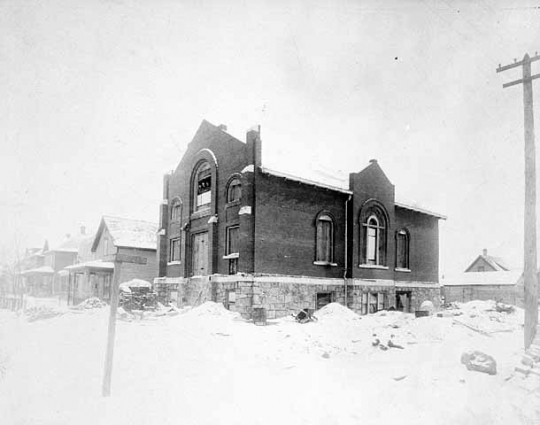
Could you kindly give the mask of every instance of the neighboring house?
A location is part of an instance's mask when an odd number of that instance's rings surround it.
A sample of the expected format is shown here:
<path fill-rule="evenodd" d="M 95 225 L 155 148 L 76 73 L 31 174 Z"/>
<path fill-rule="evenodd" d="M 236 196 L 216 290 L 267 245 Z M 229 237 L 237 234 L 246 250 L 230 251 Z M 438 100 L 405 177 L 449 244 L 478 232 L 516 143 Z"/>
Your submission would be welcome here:
<path fill-rule="evenodd" d="M 468 272 L 457 274 L 453 276 L 445 276 L 442 280 L 444 299 L 445 303 L 456 302 L 466 302 L 474 300 L 491 300 L 498 301 L 514 305 L 523 306 L 524 291 L 522 270 L 502 270 L 489 273 L 482 271 Z"/>
<path fill-rule="evenodd" d="M 43 248 L 27 248 L 25 254 L 19 265 L 23 286 L 25 289 L 26 294 L 34 296 L 47 296 L 51 295 L 52 279 L 53 281 L 54 269 L 49 265 L 45 265 L 45 253 L 49 251 L 48 241 L 45 241 Z"/>
<path fill-rule="evenodd" d="M 78 249 L 81 241 L 89 237 L 85 235 L 85 227 L 81 225 L 80 234 L 74 236 L 67 234 L 65 240 L 57 246 L 50 249 L 46 241 L 44 248 L 33 253 L 24 263 L 30 264 L 30 268 L 27 268 L 21 273 L 25 281 L 26 290 L 29 295 L 42 296 L 67 295 L 68 275 L 64 270 L 64 268 L 77 262 Z"/>
<path fill-rule="evenodd" d="M 363 315 L 392 307 L 407 311 L 417 309 L 424 300 L 440 301 L 440 286 L 438 282 L 439 244 L 438 220 L 446 217 L 395 200 L 395 188 L 374 159 L 364 170 L 349 175 L 348 188 L 309 180 L 268 169 L 262 166 L 259 128 L 248 131 L 246 144 L 228 134 L 224 125 L 218 127 L 203 121 L 176 170 L 164 178 L 163 200 L 161 208 L 158 254 L 159 262 L 159 278 L 154 281 L 159 291 L 168 286 L 178 291 L 178 304 L 194 304 L 208 299 L 222 303 L 250 318 L 255 308 L 265 308 L 268 318 L 284 316 L 303 308 L 319 308 L 332 301 L 338 301 Z"/>
<path fill-rule="evenodd" d="M 469 266 L 465 271 L 466 273 L 473 272 L 489 272 L 508 271 L 511 269 L 508 265 L 503 259 L 499 257 L 495 257 L 488 255 L 487 249 L 483 249 L 483 253 L 476 258 Z"/>
<path fill-rule="evenodd" d="M 94 237 L 81 244 L 79 248 L 78 263 L 65 268 L 69 275 L 68 303 L 76 304 L 90 297 L 97 297 L 106 301 L 110 300 L 111 288 L 116 272 L 119 283 L 138 278 L 152 282 L 157 273 L 156 248 L 157 233 L 158 228 L 157 224 L 144 221 L 108 216 L 104 216 Z M 146 259 L 146 264 L 124 263 L 118 268 L 114 261 L 117 254 L 141 257 Z"/>

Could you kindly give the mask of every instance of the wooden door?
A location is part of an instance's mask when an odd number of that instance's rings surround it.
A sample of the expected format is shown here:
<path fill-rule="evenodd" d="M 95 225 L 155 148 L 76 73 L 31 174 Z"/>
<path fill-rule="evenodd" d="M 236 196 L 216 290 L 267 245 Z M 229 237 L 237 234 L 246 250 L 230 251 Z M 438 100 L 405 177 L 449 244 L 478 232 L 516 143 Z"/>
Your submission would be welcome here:
<path fill-rule="evenodd" d="M 191 275 L 194 276 L 204 276 L 208 274 L 208 235 L 207 231 L 202 233 L 197 233 L 192 236 L 192 257 L 191 266 L 192 264 Z"/>

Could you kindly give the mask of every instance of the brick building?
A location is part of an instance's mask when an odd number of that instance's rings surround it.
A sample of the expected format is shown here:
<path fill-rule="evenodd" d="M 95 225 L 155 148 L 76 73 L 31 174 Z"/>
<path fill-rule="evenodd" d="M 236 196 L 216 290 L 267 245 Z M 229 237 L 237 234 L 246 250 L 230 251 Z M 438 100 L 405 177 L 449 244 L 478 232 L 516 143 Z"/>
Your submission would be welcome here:
<path fill-rule="evenodd" d="M 106 301 L 110 300 L 112 283 L 116 273 L 118 273 L 118 282 L 122 283 L 136 278 L 152 282 L 157 273 L 156 249 L 157 241 L 157 224 L 139 220 L 134 220 L 118 217 L 104 216 L 95 235 L 79 245 L 78 263 L 65 268 L 69 275 L 68 303 L 76 304 L 90 297 L 97 297 Z M 121 265 L 119 270 L 115 267 L 114 259 L 117 254 L 146 258 L 146 264 L 125 263 Z"/>
<path fill-rule="evenodd" d="M 411 312 L 427 299 L 438 302 L 440 291 L 438 280 L 438 222 L 443 216 L 395 201 L 395 188 L 374 159 L 360 172 L 350 174 L 348 189 L 299 178 L 265 168 L 262 163 L 260 129 L 249 130 L 245 144 L 227 133 L 224 125 L 218 127 L 203 121 L 175 171 L 164 177 L 158 248 L 159 276 L 155 281 L 157 288 L 171 287 L 176 290 L 179 304 L 191 304 L 209 300 L 220 302 L 250 318 L 254 307 L 264 307 L 269 318 L 283 316 L 303 308 L 319 308 L 329 302 L 337 301 L 362 314 L 392 307 Z"/>

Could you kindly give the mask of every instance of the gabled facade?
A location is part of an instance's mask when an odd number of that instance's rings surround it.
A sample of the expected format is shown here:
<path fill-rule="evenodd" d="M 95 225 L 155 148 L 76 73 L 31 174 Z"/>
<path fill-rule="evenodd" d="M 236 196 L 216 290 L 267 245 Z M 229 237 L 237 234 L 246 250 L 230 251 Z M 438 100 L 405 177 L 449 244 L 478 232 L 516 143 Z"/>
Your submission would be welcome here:
<path fill-rule="evenodd" d="M 228 134 L 224 126 L 217 127 L 204 120 L 175 171 L 165 177 L 161 210 L 158 254 L 160 278 L 156 279 L 156 285 L 177 287 L 179 304 L 189 304 L 209 299 L 220 302 L 250 318 L 254 308 L 264 308 L 269 317 L 283 316 L 303 308 L 315 309 L 331 301 L 338 301 L 363 314 L 391 307 L 411 311 L 427 299 L 439 301 L 438 268 L 438 222 L 443 216 L 395 201 L 395 189 L 375 159 L 360 172 L 350 174 L 348 189 L 311 181 L 265 168 L 262 164 L 260 130 L 256 128 L 248 131 L 245 144 Z"/>
<path fill-rule="evenodd" d="M 136 278 L 151 282 L 157 273 L 156 248 L 156 242 L 157 224 L 144 221 L 108 216 L 104 216 L 95 235 L 79 245 L 78 262 L 65 268 L 69 275 L 68 303 L 76 304 L 90 297 L 97 297 L 105 301 L 109 301 L 111 296 L 111 284 L 116 277 L 120 283 Z M 114 262 L 117 254 L 140 257 L 146 259 L 146 264 L 124 263 L 118 269 Z"/>
<path fill-rule="evenodd" d="M 471 272 L 488 272 L 505 271 L 509 271 L 510 268 L 505 261 L 501 258 L 488 255 L 487 249 L 483 249 L 482 255 L 480 255 L 469 265 L 465 271 L 466 273 Z"/>

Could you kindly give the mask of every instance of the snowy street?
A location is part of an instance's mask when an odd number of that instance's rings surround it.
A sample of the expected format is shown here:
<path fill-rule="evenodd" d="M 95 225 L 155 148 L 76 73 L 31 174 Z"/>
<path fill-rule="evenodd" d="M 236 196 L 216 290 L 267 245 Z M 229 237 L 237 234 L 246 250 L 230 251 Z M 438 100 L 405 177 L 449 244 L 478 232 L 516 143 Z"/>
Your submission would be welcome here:
<path fill-rule="evenodd" d="M 472 302 L 462 307 L 459 316 L 417 318 L 400 312 L 382 312 L 368 316 L 359 316 L 335 303 L 328 305 L 317 313 L 318 321 L 300 324 L 291 317 L 270 322 L 268 326 L 255 326 L 217 304 L 209 302 L 174 316 L 147 316 L 142 320 L 118 321 L 111 398 L 100 397 L 108 315 L 108 307 L 77 311 L 63 309 L 60 316 L 28 322 L 26 317 L 0 310 L 0 415 L 2 423 L 15 425 L 34 424 L 281 424 L 384 424 L 394 422 L 409 424 L 538 424 L 540 420 L 539 379 L 524 378 L 512 372 L 520 359 L 522 340 L 522 310 L 511 314 L 483 311 L 491 306 L 489 302 Z M 497 375 L 468 371 L 460 361 L 461 354 L 470 349 L 481 350 L 497 360 Z M 403 348 L 382 349 L 372 344 L 376 338 L 384 345 L 389 340 Z M 456 320 L 483 331 L 474 331 Z"/>

